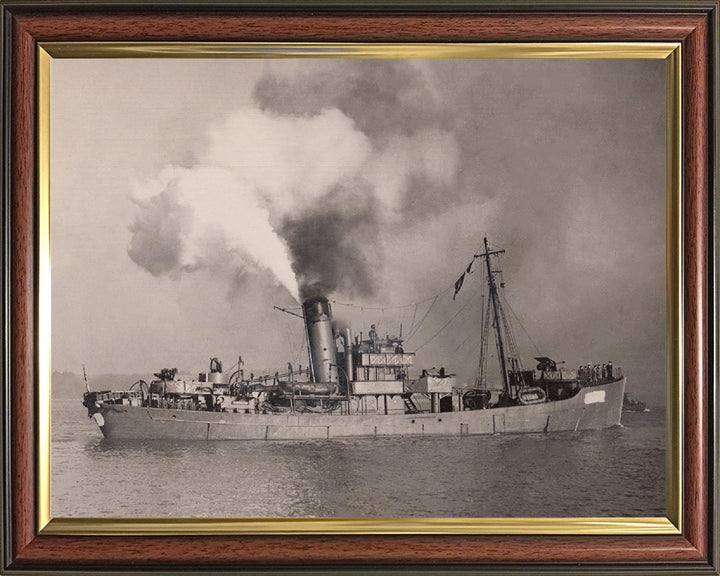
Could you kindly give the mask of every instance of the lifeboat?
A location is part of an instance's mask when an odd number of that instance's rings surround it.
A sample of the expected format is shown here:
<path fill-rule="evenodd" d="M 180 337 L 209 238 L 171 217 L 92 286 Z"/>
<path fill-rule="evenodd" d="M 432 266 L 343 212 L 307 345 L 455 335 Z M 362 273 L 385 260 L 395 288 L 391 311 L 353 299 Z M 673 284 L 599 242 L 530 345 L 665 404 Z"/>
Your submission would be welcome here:
<path fill-rule="evenodd" d="M 546 396 L 545 392 L 541 388 L 535 387 L 530 387 L 519 390 L 517 398 L 520 404 L 526 405 L 544 403 L 546 400 Z"/>

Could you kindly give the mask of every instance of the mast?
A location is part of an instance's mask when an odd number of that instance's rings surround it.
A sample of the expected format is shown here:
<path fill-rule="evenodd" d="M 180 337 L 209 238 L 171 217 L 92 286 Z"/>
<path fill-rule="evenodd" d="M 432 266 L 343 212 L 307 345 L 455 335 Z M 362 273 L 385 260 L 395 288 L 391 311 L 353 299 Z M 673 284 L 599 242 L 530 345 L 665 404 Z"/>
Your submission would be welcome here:
<path fill-rule="evenodd" d="M 486 300 L 483 296 L 483 320 L 481 340 L 481 349 L 478 364 L 478 375 L 476 383 L 478 388 L 484 388 L 486 385 L 486 375 L 487 355 L 489 335 L 489 330 L 491 311 L 491 307 L 488 293 L 488 297 Z"/>
<path fill-rule="evenodd" d="M 504 250 L 490 251 L 486 237 L 484 237 L 484 243 L 485 251 L 483 254 L 475 255 L 476 258 L 483 257 L 486 264 L 488 277 L 489 295 L 493 310 L 496 339 L 503 383 L 504 390 L 506 394 L 510 395 L 510 386 L 505 353 L 505 349 L 500 321 L 501 319 L 499 298 L 490 262 L 490 256 L 504 253 Z"/>

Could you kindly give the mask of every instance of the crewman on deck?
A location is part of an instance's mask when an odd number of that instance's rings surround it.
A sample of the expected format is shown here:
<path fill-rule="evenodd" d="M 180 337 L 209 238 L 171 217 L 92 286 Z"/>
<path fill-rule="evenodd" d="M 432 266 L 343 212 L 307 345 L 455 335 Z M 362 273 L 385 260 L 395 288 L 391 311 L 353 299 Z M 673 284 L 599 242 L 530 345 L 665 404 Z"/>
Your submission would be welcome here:
<path fill-rule="evenodd" d="M 371 324 L 371 326 L 370 330 L 368 334 L 369 339 L 373 348 L 374 349 L 375 349 L 377 340 L 376 324 Z"/>

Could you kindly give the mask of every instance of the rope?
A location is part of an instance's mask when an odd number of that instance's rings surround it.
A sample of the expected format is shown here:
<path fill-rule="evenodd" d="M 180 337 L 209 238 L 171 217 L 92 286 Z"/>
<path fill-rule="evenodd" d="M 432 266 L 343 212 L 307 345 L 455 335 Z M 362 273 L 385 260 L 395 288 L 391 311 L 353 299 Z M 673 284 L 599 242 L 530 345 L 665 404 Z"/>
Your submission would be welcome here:
<path fill-rule="evenodd" d="M 380 311 L 383 313 L 387 310 L 397 310 L 414 306 L 430 301 L 440 295 L 447 290 L 447 288 L 436 294 L 415 302 L 411 302 L 403 304 L 391 306 L 392 305 L 374 306 L 368 306 L 334 300 L 330 300 L 331 304 L 354 308 L 359 308 L 370 311 Z"/>
<path fill-rule="evenodd" d="M 439 293 L 435 298 L 430 306 L 422 318 L 413 332 L 409 334 L 405 341 L 406 343 L 410 341 L 417 333 L 421 327 L 423 323 L 428 316 L 430 312 L 433 308 L 439 297 Z"/>
<path fill-rule="evenodd" d="M 416 353 L 423 348 L 431 342 L 451 324 L 464 310 L 473 300 L 469 299 L 439 330 L 428 340 L 424 343 L 414 349 Z"/>
<path fill-rule="evenodd" d="M 408 334 L 412 334 L 415 324 L 416 316 L 418 308 L 418 306 L 416 303 L 414 310 L 411 325 Z"/>
<path fill-rule="evenodd" d="M 475 335 L 471 333 L 454 349 L 454 352 L 456 352 L 462 348 L 470 339 L 471 337 L 475 336 Z"/>
<path fill-rule="evenodd" d="M 396 310 L 413 307 L 436 299 L 455 287 L 453 282 L 436 294 L 420 300 L 403 304 L 391 306 L 392 305 L 384 305 L 368 306 L 334 300 L 329 301 L 334 305 L 344 306 L 352 308 L 360 308 L 361 310 L 374 311 L 379 311 L 384 314 L 385 311 Z"/>
<path fill-rule="evenodd" d="M 306 346 L 307 333 L 304 329 L 300 343 L 295 353 L 293 360 L 293 364 L 299 363 L 300 354 Z"/>
<path fill-rule="evenodd" d="M 542 354 L 538 347 L 535 343 L 532 338 L 526 330 L 524 326 L 517 315 L 514 311 L 505 297 L 504 292 L 502 295 L 505 306 L 509 309 L 517 321 L 521 328 L 523 332 L 527 337 L 535 349 L 538 356 L 542 356 Z"/>

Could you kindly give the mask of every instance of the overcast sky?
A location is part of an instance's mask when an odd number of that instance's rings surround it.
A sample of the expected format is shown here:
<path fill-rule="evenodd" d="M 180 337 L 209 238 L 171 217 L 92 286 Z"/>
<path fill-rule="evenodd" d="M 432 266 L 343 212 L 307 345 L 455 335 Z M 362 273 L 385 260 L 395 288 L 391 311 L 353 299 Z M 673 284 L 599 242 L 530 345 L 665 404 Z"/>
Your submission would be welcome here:
<path fill-rule="evenodd" d="M 465 382 L 474 379 L 481 330 L 482 284 L 480 274 L 470 274 L 454 302 L 450 288 L 479 249 L 484 235 L 507 252 L 503 262 L 507 298 L 530 338 L 518 327 L 515 334 L 530 366 L 537 351 L 569 364 L 613 362 L 625 369 L 629 390 L 655 403 L 663 401 L 665 371 L 665 66 L 662 60 L 181 60 L 52 60 L 51 190 L 52 290 L 52 361 L 54 370 L 98 373 L 151 373 L 168 366 L 192 373 L 207 369 L 210 356 L 219 356 L 230 367 L 240 353 L 251 371 L 283 369 L 288 361 L 307 363 L 301 321 L 272 307 L 295 307 L 297 295 L 323 293 L 336 302 L 334 312 L 358 333 L 376 322 L 380 334 L 415 331 L 405 349 L 418 350 L 417 367 L 446 366 Z"/>

